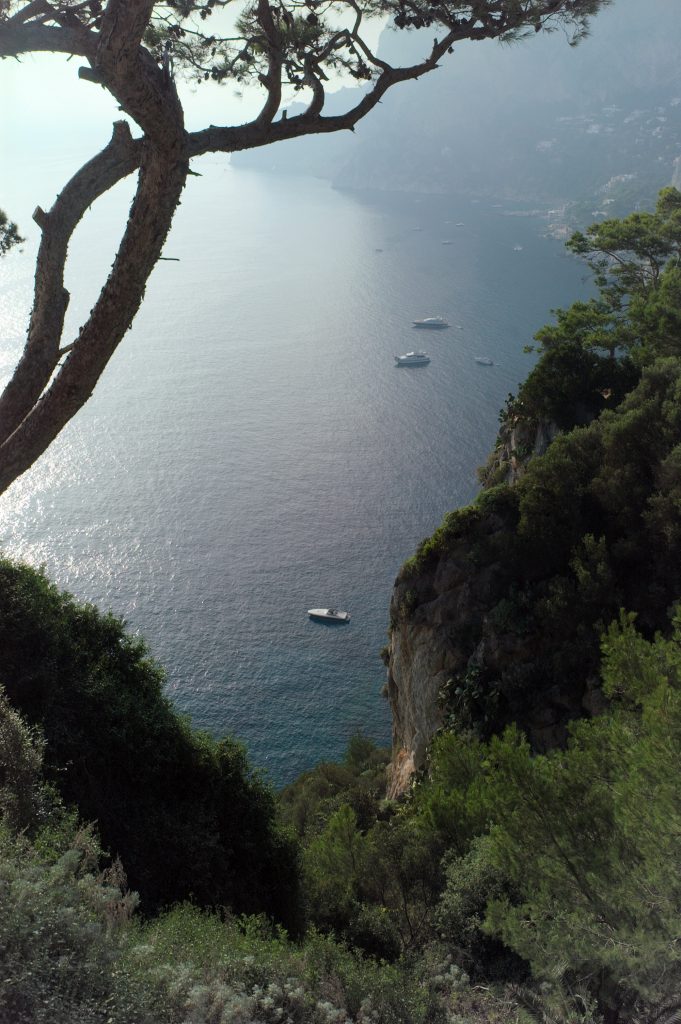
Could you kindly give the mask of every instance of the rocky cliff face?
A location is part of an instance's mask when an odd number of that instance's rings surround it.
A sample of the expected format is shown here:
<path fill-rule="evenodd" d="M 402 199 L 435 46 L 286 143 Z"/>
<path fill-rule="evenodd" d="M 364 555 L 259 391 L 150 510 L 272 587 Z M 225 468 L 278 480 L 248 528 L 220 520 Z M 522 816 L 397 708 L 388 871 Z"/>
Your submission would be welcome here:
<path fill-rule="evenodd" d="M 473 519 L 461 537 L 445 546 L 436 561 L 430 560 L 418 575 L 404 570 L 396 580 L 390 608 L 391 633 L 387 687 L 393 722 L 393 754 L 389 774 L 388 797 L 395 798 L 405 792 L 414 773 L 424 766 L 428 744 L 444 721 L 444 697 L 455 681 L 474 680 L 483 662 L 519 654 L 517 637 L 493 635 L 488 613 L 502 599 L 507 575 L 498 562 L 481 568 L 472 555 L 472 535 L 481 525 Z M 502 423 L 497 444 L 481 474 L 484 487 L 500 483 L 515 484 L 523 474 L 530 459 L 545 452 L 559 430 L 553 422 L 521 419 L 510 412 Z M 504 520 L 492 515 L 482 528 L 491 536 L 505 528 Z M 550 717 L 543 725 L 554 724 Z"/>
<path fill-rule="evenodd" d="M 482 620 L 495 592 L 495 567 L 490 567 L 484 574 L 476 573 L 464 541 L 414 578 L 397 577 L 391 604 L 391 637 L 389 646 L 388 693 L 393 719 L 393 756 L 389 774 L 389 798 L 397 797 L 405 791 L 414 772 L 424 765 L 428 742 L 444 721 L 440 697 L 450 680 L 465 673 L 472 656 L 469 625 L 471 618 Z"/>
<path fill-rule="evenodd" d="M 625 388 L 625 377 L 634 368 L 625 361 L 606 394 L 617 404 L 598 413 L 598 401 L 586 405 L 590 393 L 605 401 L 596 365 L 580 354 L 578 364 L 585 372 L 562 394 L 551 393 L 546 420 L 531 404 L 567 365 L 564 352 L 547 352 L 508 407 L 485 486 L 474 505 L 452 512 L 401 569 L 392 596 L 387 688 L 393 714 L 393 759 L 389 793 L 393 798 L 404 792 L 413 773 L 424 766 L 428 744 L 440 726 L 474 730 L 485 739 L 515 722 L 539 752 L 565 743 L 572 719 L 597 712 L 605 705 L 600 686 L 601 636 L 623 609 L 637 614 L 639 627 L 649 636 L 668 627 L 669 613 L 681 592 L 681 530 L 678 526 L 679 478 L 676 468 L 681 439 L 679 404 L 681 361 L 661 358 Z M 555 436 L 560 415 L 564 432 Z"/>
<path fill-rule="evenodd" d="M 491 486 L 497 483 L 515 484 L 522 476 L 530 460 L 545 453 L 551 443 L 560 431 L 555 422 L 547 419 L 532 420 L 516 418 L 510 418 L 501 425 L 497 444 L 486 465 L 480 469 L 479 475 L 484 486 Z"/>
<path fill-rule="evenodd" d="M 637 384 L 638 370 L 627 360 L 618 363 L 576 345 L 559 342 L 545 351 L 516 396 L 510 394 L 503 412 L 496 446 L 480 475 L 484 487 L 476 504 L 449 514 L 434 535 L 423 543 L 397 577 L 392 598 L 387 688 L 394 720 L 391 796 L 404 792 L 412 773 L 424 765 L 429 740 L 445 721 L 489 735 L 516 721 L 539 751 L 564 742 L 569 721 L 602 706 L 598 683 L 602 624 L 616 618 L 621 607 L 639 611 L 643 603 L 629 557 L 631 522 L 621 526 L 608 498 L 611 477 L 603 462 L 610 459 L 616 479 L 625 445 L 632 445 L 632 457 L 641 458 L 624 425 L 622 441 L 613 442 L 617 427 L 604 431 L 600 414 L 618 415 L 623 400 Z M 640 478 L 657 479 L 648 465 Z"/>
<path fill-rule="evenodd" d="M 391 637 L 389 647 L 387 688 L 393 719 L 393 751 L 388 794 L 393 799 L 405 792 L 414 773 L 425 765 L 428 744 L 448 716 L 458 724 L 492 732 L 515 720 L 522 724 L 536 749 L 545 750 L 565 741 L 568 720 L 603 707 L 597 673 L 580 689 L 550 672 L 536 684 L 535 654 L 547 645 L 541 619 L 520 613 L 513 593 L 524 584 L 525 567 L 509 554 L 517 524 L 516 484 L 524 478 L 529 463 L 546 452 L 561 430 L 552 418 L 529 414 L 522 401 L 508 403 L 494 451 L 480 473 L 485 495 L 476 505 L 450 514 L 423 551 L 405 565 L 395 583 L 390 609 Z M 593 420 L 594 412 L 573 394 L 574 420 L 583 423 Z"/>
<path fill-rule="evenodd" d="M 463 522 L 437 553 L 431 554 L 417 572 L 408 563 L 396 580 L 392 598 L 387 689 L 393 717 L 393 752 L 389 775 L 388 797 L 394 799 L 405 792 L 414 773 L 424 766 L 429 742 L 453 711 L 458 725 L 476 724 L 486 733 L 515 720 L 521 722 L 536 749 L 545 751 L 565 741 L 568 721 L 580 715 L 597 713 L 604 705 L 597 672 L 590 676 L 581 688 L 548 679 L 546 687 L 518 687 L 518 677 L 545 641 L 539 623 L 519 623 L 508 605 L 507 594 L 513 583 L 504 560 L 482 556 L 503 547 L 509 526 L 506 515 L 470 508 L 458 513 Z"/>

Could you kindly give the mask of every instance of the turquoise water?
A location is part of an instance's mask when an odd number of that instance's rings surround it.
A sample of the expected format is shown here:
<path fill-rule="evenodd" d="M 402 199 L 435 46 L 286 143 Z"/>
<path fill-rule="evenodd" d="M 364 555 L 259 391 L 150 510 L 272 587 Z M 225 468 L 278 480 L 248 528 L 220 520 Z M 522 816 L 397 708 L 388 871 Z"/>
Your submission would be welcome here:
<path fill-rule="evenodd" d="M 448 511 L 476 494 L 475 472 L 495 439 L 498 409 L 532 365 L 522 349 L 553 308 L 584 294 L 583 267 L 564 256 L 561 243 L 543 237 L 539 218 L 508 216 L 507 210 L 452 198 L 338 193 L 316 179 L 268 177 L 206 159 L 186 193 L 165 252 L 182 262 L 160 262 L 149 285 L 145 305 L 90 402 L 37 465 L 0 500 L 0 543 L 6 552 L 44 566 L 59 585 L 123 616 L 167 669 L 169 693 L 180 709 L 214 734 L 234 733 L 247 743 L 252 760 L 281 784 L 323 758 L 337 758 L 358 727 L 381 742 L 390 740 L 389 709 L 380 694 L 385 672 L 378 654 L 386 639 L 390 591 L 399 566 Z M 79 230 L 69 262 L 70 330 L 82 323 L 110 261 L 131 191 L 119 188 Z M 6 377 L 19 351 L 31 297 L 32 245 L 0 266 L 0 374 Z M 334 629 L 307 620 L 306 608 L 329 604 L 350 610 L 351 624 Z M 432 363 L 416 370 L 396 369 L 393 354 L 425 346 Z M 445 332 L 415 332 L 410 320 L 438 313 L 454 325 Z M 479 354 L 495 359 L 492 368 L 476 364 Z"/>

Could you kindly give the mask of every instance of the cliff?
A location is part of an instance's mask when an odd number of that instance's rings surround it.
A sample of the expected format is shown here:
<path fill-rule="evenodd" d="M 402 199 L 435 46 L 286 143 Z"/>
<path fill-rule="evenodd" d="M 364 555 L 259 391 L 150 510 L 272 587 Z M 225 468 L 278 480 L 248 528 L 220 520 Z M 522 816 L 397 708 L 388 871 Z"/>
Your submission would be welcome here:
<path fill-rule="evenodd" d="M 591 35 L 576 48 L 569 47 L 562 33 L 543 34 L 517 45 L 502 47 L 491 41 L 461 44 L 434 74 L 395 88 L 355 132 L 300 140 L 233 155 L 235 165 L 324 177 L 341 189 L 465 195 L 553 207 L 575 202 L 581 204 L 569 218 L 572 223 L 591 222 L 593 210 L 619 214 L 652 202 L 657 191 L 672 178 L 681 124 L 681 80 L 676 43 L 681 25 L 681 10 L 666 0 L 621 0 L 594 19 Z M 398 65 L 411 64 L 430 46 L 432 30 L 401 32 L 387 27 L 380 37 L 379 56 Z M 327 109 L 332 115 L 358 101 L 359 90 L 329 91 Z"/>
<path fill-rule="evenodd" d="M 393 716 L 393 750 L 389 788 L 391 798 L 404 792 L 413 773 L 424 766 L 429 740 L 441 726 L 451 724 L 487 737 L 517 721 L 537 752 L 565 743 L 570 720 L 604 709 L 600 682 L 600 634 L 622 607 L 638 612 L 640 626 L 649 634 L 668 625 L 668 610 L 681 589 L 681 535 L 662 521 L 675 507 L 676 478 L 664 469 L 681 440 L 681 415 L 664 404 L 679 383 L 680 361 L 672 358 L 654 365 L 615 409 L 607 409 L 589 423 L 555 437 L 555 427 L 538 424 L 531 440 L 548 450 L 540 459 L 530 449 L 520 467 L 500 459 L 501 471 L 516 484 L 503 483 L 484 490 L 474 505 L 449 514 L 439 529 L 402 568 L 391 599 L 387 689 Z M 516 423 L 508 437 L 518 436 Z"/>
<path fill-rule="evenodd" d="M 521 721 L 535 749 L 543 752 L 566 741 L 568 721 L 585 713 L 593 713 L 604 708 L 595 660 L 586 681 L 579 684 L 553 677 L 547 686 L 517 687 L 518 676 L 532 670 L 533 660 L 543 645 L 541 622 L 521 622 L 508 597 L 514 582 L 502 553 L 509 530 L 509 519 L 491 509 L 470 520 L 449 539 L 441 553 L 413 576 L 408 566 L 397 578 L 391 602 L 391 629 L 387 686 L 393 720 L 393 754 L 389 774 L 388 797 L 395 798 L 405 791 L 413 774 L 425 765 L 428 744 L 435 732 L 451 720 L 461 727 L 478 727 L 484 736 L 513 721 Z M 482 541 L 499 555 L 488 560 L 478 558 L 477 549 Z"/>

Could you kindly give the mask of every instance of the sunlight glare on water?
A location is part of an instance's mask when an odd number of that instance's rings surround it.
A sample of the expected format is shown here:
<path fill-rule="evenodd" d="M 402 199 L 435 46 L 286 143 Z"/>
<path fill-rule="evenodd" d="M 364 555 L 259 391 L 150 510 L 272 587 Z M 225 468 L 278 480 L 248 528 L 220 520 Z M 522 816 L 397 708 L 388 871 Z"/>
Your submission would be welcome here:
<path fill-rule="evenodd" d="M 450 509 L 474 497 L 477 468 L 494 442 L 498 410 L 531 366 L 521 349 L 553 309 L 584 293 L 578 264 L 562 258 L 561 244 L 542 237 L 543 223 L 448 197 L 374 196 L 340 193 L 313 179 L 262 176 L 206 158 L 186 191 L 164 254 L 181 260 L 157 265 L 142 308 L 88 404 L 38 463 L 0 499 L 0 541 L 6 553 L 45 567 L 57 584 L 126 618 L 131 628 L 142 633 L 167 671 L 169 693 L 182 711 L 215 734 L 234 733 L 247 743 L 253 760 L 281 784 L 323 758 L 338 758 L 358 727 L 382 742 L 389 741 L 389 710 L 380 695 L 391 585 L 401 563 Z M 79 228 L 68 265 L 68 341 L 87 315 L 110 265 L 131 195 L 127 184 L 105 199 Z M 32 254 L 29 247 L 0 265 L 0 375 L 6 379 L 20 351 L 31 299 Z M 307 620 L 306 608 L 332 603 L 352 613 L 350 625 L 332 629 Z M 431 364 L 421 369 L 397 370 L 393 355 L 421 346 L 430 351 Z M 444 314 L 453 328 L 426 334 L 412 330 L 412 318 Z M 476 365 L 477 355 L 491 355 L 494 367 Z"/>

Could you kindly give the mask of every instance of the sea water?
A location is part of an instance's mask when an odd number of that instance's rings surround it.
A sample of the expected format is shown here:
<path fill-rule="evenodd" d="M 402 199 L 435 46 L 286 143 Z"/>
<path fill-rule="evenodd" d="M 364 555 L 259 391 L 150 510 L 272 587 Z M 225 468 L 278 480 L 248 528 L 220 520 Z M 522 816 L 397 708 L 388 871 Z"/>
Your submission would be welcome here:
<path fill-rule="evenodd" d="M 321 760 L 340 758 L 351 734 L 359 729 L 382 744 L 390 741 L 390 711 L 381 693 L 386 674 L 379 655 L 387 637 L 390 589 L 401 564 L 450 509 L 470 501 L 477 491 L 476 471 L 495 441 L 499 408 L 533 365 L 523 349 L 553 309 L 584 294 L 583 268 L 545 233 L 545 221 L 511 207 L 448 197 L 341 193 L 321 181 L 236 170 L 218 158 L 204 159 L 188 186 L 164 253 L 151 278 L 143 307 L 90 400 L 36 465 L 0 499 L 0 545 L 5 553 L 44 567 L 56 584 L 125 618 L 166 669 L 168 693 L 181 711 L 214 735 L 234 734 L 247 744 L 251 760 L 280 785 Z M 100 202 L 79 229 L 71 249 L 66 283 L 72 295 L 66 343 L 85 319 L 110 265 L 132 192 L 126 184 Z M 0 374 L 5 381 L 21 349 L 31 301 L 34 244 L 0 263 Z M 349 610 L 351 623 L 334 628 L 308 620 L 307 608 L 329 605 Z M 432 362 L 421 368 L 396 368 L 393 355 L 418 347 L 428 350 Z M 444 315 L 452 327 L 439 332 L 412 329 L 413 318 Z M 489 356 L 494 366 L 476 364 L 475 356 Z"/>

